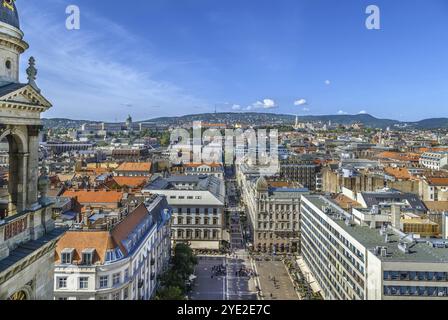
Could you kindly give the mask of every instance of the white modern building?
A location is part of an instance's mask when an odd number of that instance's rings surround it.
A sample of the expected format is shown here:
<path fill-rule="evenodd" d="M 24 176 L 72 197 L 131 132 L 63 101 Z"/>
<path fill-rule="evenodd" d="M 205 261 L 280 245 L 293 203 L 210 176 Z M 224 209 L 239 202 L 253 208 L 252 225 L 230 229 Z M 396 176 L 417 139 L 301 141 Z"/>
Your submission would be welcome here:
<path fill-rule="evenodd" d="M 221 248 L 223 238 L 223 234 L 225 198 L 225 188 L 224 181 L 214 176 L 197 175 L 183 176 L 172 176 L 168 178 L 157 177 L 141 191 L 145 194 L 160 194 L 166 196 L 169 206 L 173 209 L 172 224 L 172 240 L 175 242 L 184 242 L 190 244 L 193 249 L 211 249 L 216 250 Z"/>
<path fill-rule="evenodd" d="M 421 166 L 434 170 L 440 170 L 446 166 L 448 165 L 448 153 L 446 152 L 426 152 L 421 155 L 419 162 Z"/>
<path fill-rule="evenodd" d="M 120 222 L 109 230 L 93 230 L 69 231 L 59 240 L 56 249 L 54 272 L 54 285 L 55 299 L 60 300 L 147 300 L 153 297 L 157 288 L 157 278 L 167 267 L 169 261 L 171 248 L 170 233 L 170 212 L 166 199 L 156 195 L 140 205 Z"/>
<path fill-rule="evenodd" d="M 303 260 L 321 288 L 321 295 L 328 300 L 365 300 L 448 299 L 448 241 L 432 239 L 417 239 L 411 234 L 405 234 L 399 230 L 399 217 L 391 217 L 391 223 L 385 222 L 386 218 L 373 209 L 371 215 L 378 215 L 377 221 L 370 216 L 369 223 L 361 223 L 362 215 L 355 216 L 343 210 L 325 196 L 308 195 L 301 198 L 301 235 Z"/>

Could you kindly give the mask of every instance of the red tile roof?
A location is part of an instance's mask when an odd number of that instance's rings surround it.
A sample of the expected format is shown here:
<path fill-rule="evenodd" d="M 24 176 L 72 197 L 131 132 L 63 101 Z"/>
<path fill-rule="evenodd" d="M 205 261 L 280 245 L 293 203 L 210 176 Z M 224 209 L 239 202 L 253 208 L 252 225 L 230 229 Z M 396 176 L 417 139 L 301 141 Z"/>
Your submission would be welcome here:
<path fill-rule="evenodd" d="M 67 231 L 64 235 L 58 242 L 56 246 L 55 259 L 56 263 L 61 261 L 61 252 L 65 249 L 73 248 L 75 250 L 73 258 L 73 262 L 76 264 L 81 263 L 82 255 L 82 251 L 86 249 L 95 249 L 95 255 L 93 258 L 93 262 L 100 262 L 104 264 L 107 250 L 113 249 L 117 248 L 117 244 L 108 231 Z"/>
<path fill-rule="evenodd" d="M 66 197 L 77 198 L 78 202 L 82 204 L 87 203 L 118 203 L 122 200 L 124 193 L 119 191 L 99 190 L 66 190 L 62 196 Z"/>
<path fill-rule="evenodd" d="M 60 262 L 61 258 L 61 254 L 64 249 L 74 249 L 74 253 L 73 260 L 74 264 L 78 264 L 82 262 L 82 251 L 86 249 L 95 249 L 95 256 L 92 258 L 94 263 L 98 262 L 103 263 L 105 262 L 107 250 L 115 250 L 118 246 L 124 255 L 129 254 L 122 243 L 149 214 L 144 204 L 142 203 L 110 231 L 68 231 L 58 242 L 56 247 L 55 260 L 56 262 Z"/>
<path fill-rule="evenodd" d="M 404 180 L 408 180 L 411 178 L 411 174 L 409 173 L 408 169 L 404 168 L 399 168 L 387 167 L 384 169 L 385 173 L 386 173 L 396 178 L 397 179 Z"/>
<path fill-rule="evenodd" d="M 152 166 L 151 162 L 124 162 L 114 171 L 118 171 L 137 172 L 139 171 L 148 172 L 152 171 L 151 170 L 151 166 Z"/>
<path fill-rule="evenodd" d="M 128 177 L 117 176 L 113 177 L 113 179 L 116 183 L 118 185 L 121 187 L 129 187 L 133 188 L 142 187 L 148 182 L 148 177 Z"/>
<path fill-rule="evenodd" d="M 448 178 L 440 178 L 432 177 L 427 179 L 429 184 L 435 186 L 448 186 Z"/>

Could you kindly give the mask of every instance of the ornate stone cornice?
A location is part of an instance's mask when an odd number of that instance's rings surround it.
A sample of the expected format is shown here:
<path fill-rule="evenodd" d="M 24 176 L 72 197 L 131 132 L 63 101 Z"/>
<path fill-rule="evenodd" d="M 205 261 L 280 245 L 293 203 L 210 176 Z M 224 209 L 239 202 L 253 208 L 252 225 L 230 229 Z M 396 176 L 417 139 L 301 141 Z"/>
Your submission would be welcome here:
<path fill-rule="evenodd" d="M 41 113 L 46 111 L 52 107 L 51 103 L 45 99 L 42 95 L 29 85 L 27 85 L 15 91 L 5 95 L 1 97 L 0 104 L 0 109 L 5 109 L 38 113 Z M 17 101 L 21 98 L 29 101 Z"/>
<path fill-rule="evenodd" d="M 29 48 L 29 45 L 24 41 L 18 38 L 5 34 L 0 34 L 0 45 L 14 50 L 20 52 L 18 53 L 22 53 Z"/>
<path fill-rule="evenodd" d="M 0 108 L 18 110 L 28 111 L 35 112 L 40 112 L 38 113 L 44 112 L 48 109 L 47 107 L 35 105 L 32 105 L 25 103 L 10 101 L 0 101 Z"/>

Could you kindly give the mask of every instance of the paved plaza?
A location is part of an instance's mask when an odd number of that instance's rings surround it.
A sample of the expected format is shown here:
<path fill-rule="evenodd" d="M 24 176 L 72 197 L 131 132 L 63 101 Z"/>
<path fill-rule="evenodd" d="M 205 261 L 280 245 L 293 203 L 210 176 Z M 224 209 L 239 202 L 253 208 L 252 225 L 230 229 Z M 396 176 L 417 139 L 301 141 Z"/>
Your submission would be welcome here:
<path fill-rule="evenodd" d="M 257 270 L 258 270 L 260 284 L 264 299 L 267 300 L 299 300 L 299 296 L 295 290 L 293 283 L 283 262 L 281 261 L 256 261 Z"/>
<path fill-rule="evenodd" d="M 195 300 L 257 300 L 257 294 L 255 288 L 254 281 L 244 276 L 237 276 L 235 273 L 239 271 L 242 266 L 248 264 L 245 260 L 240 258 L 236 258 L 204 256 L 200 256 L 198 265 L 196 267 L 195 275 L 197 276 L 191 293 L 190 294 L 190 299 Z M 221 265 L 227 266 L 226 269 L 225 274 L 221 276 L 214 275 L 213 267 Z"/>

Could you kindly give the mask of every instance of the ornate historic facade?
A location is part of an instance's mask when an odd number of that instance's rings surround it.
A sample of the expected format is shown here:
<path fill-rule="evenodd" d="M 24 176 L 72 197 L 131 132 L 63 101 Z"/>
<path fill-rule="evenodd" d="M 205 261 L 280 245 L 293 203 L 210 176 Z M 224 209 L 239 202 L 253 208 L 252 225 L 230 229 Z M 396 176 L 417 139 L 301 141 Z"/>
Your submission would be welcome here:
<path fill-rule="evenodd" d="M 34 58 L 30 58 L 27 71 L 28 83 L 19 83 L 19 57 L 29 46 L 23 39 L 23 34 L 20 28 L 17 9 L 13 1 L 0 0 L 0 70 L 0 141 L 6 141 L 9 146 L 9 167 L 7 196 L 0 199 L 0 299 L 53 299 L 53 274 L 54 252 L 56 241 L 61 234 L 61 230 L 55 229 L 50 209 L 51 205 L 46 199 L 46 191 L 48 180 L 44 169 L 39 177 L 38 135 L 41 128 L 41 114 L 52 106 L 41 94 L 35 82 L 37 73 Z"/>

